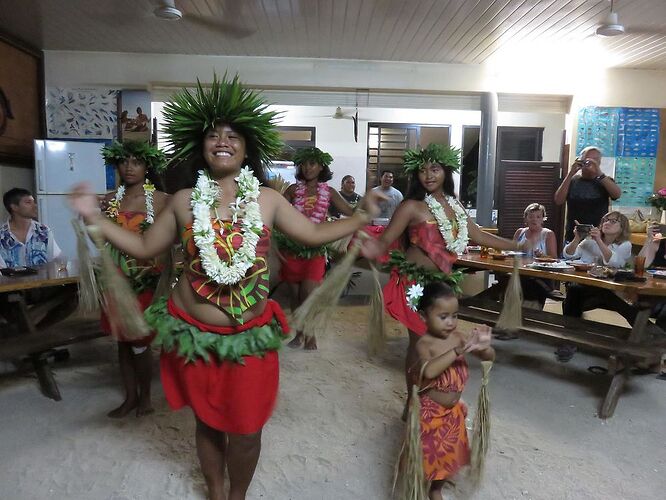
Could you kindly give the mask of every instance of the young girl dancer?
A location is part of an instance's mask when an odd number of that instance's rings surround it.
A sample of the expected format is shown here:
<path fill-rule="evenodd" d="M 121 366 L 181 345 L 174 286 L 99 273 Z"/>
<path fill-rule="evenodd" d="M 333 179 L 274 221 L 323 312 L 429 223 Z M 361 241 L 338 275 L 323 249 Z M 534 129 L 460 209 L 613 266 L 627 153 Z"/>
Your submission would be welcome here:
<path fill-rule="evenodd" d="M 106 162 L 116 166 L 122 183 L 116 191 L 108 194 L 104 201 L 106 217 L 120 226 L 136 233 L 142 233 L 153 223 L 155 218 L 163 209 L 168 197 L 165 193 L 156 190 L 153 177 L 158 169 L 165 163 L 165 156 L 160 150 L 146 142 L 127 141 L 122 143 L 116 142 L 102 149 L 102 154 Z M 153 336 L 133 341 L 125 341 L 122 332 L 118 332 L 118 355 L 121 377 L 125 393 L 125 399 L 119 407 L 108 413 L 110 418 L 121 418 L 136 408 L 136 415 L 140 416 L 152 413 L 151 395 L 152 363 L 152 354 L 149 346 Z M 137 260 L 111 245 L 110 252 L 117 267 L 127 278 L 143 310 L 150 305 L 162 271 L 153 260 Z M 111 327 L 108 318 L 102 314 L 102 330 L 110 335 Z"/>
<path fill-rule="evenodd" d="M 357 210 L 353 217 L 329 223 L 315 224 L 298 212 L 277 191 L 259 186 L 264 180 L 264 166 L 283 149 L 275 124 L 276 113 L 268 111 L 262 97 L 242 86 L 236 77 L 230 81 L 215 78 L 209 89 L 198 85 L 194 93 L 185 90 L 164 107 L 165 130 L 175 154 L 172 161 L 182 166 L 190 164 L 199 171 L 195 187 L 176 192 L 154 223 L 143 235 L 127 231 L 101 216 L 88 185 L 75 186 L 70 203 L 88 224 L 96 224 L 107 240 L 127 254 L 143 259 L 161 254 L 180 237 L 186 257 L 184 270 L 168 300 L 162 299 L 146 310 L 146 320 L 157 331 L 156 344 L 162 346 L 161 373 L 165 394 L 172 409 L 191 406 L 196 418 L 196 445 L 201 468 L 208 487 L 209 499 L 244 500 L 260 454 L 262 429 L 272 412 L 277 394 L 279 372 L 277 352 L 287 328 L 283 312 L 276 303 L 268 300 L 268 250 L 273 226 L 305 245 L 316 246 L 345 237 L 367 224 L 370 218 L 379 211 L 375 194 L 366 197 L 367 213 Z M 225 468 L 231 481 L 228 498 L 224 489 Z"/>
<path fill-rule="evenodd" d="M 482 360 L 494 361 L 495 353 L 490 345 L 491 329 L 488 325 L 476 325 L 468 336 L 457 330 L 458 301 L 452 288 L 445 284 L 436 282 L 425 286 L 418 302 L 418 310 L 426 325 L 427 331 L 416 343 L 417 363 L 411 370 L 414 383 L 419 386 L 421 436 L 424 472 L 430 484 L 429 499 L 442 500 L 441 490 L 445 480 L 455 475 L 461 467 L 470 462 L 469 442 L 465 425 L 467 408 L 460 398 L 468 378 L 468 366 L 463 354 L 470 352 Z"/>
<path fill-rule="evenodd" d="M 297 183 L 290 185 L 284 194 L 292 205 L 316 224 L 324 222 L 331 205 L 341 214 L 348 216 L 353 215 L 353 209 L 336 190 L 330 187 L 326 182 L 333 177 L 329 166 L 333 159 L 331 155 L 315 147 L 297 150 L 293 160 L 298 169 L 296 176 Z M 310 248 L 294 242 L 280 233 L 276 233 L 282 258 L 282 265 L 280 271 L 280 280 L 288 284 L 290 292 L 290 305 L 292 312 L 299 307 L 324 279 L 326 263 L 326 245 Z M 303 345 L 306 350 L 317 350 L 316 339 L 314 335 L 305 340 L 300 330 L 288 345 L 293 348 Z"/>

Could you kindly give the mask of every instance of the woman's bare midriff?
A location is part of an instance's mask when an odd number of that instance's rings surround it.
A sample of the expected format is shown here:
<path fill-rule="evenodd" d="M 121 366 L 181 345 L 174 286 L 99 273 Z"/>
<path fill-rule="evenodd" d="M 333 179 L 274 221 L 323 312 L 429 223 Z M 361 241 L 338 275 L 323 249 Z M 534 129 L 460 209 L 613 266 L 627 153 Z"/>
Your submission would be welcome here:
<path fill-rule="evenodd" d="M 239 323 L 234 320 L 226 313 L 214 304 L 199 295 L 195 293 L 185 275 L 182 275 L 172 293 L 172 298 L 178 307 L 194 318 L 206 324 L 217 326 L 235 326 Z M 261 300 L 242 315 L 245 322 L 263 313 L 267 300 Z"/>
<path fill-rule="evenodd" d="M 434 401 L 439 404 L 447 408 L 452 408 L 460 400 L 462 393 L 460 392 L 445 392 L 434 389 L 430 389 L 422 393 L 422 395 L 426 395 Z"/>
<path fill-rule="evenodd" d="M 414 263 L 420 266 L 430 270 L 439 270 L 437 266 L 418 246 L 410 245 L 405 252 L 406 260 Z"/>

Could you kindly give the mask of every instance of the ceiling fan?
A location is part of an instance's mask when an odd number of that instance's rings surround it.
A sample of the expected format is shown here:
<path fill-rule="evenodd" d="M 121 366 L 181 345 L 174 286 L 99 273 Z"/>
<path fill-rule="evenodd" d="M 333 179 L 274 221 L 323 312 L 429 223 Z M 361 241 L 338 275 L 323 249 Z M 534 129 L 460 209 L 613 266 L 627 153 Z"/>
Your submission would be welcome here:
<path fill-rule="evenodd" d="M 85 14 L 97 21 L 101 19 L 116 26 L 141 26 L 150 22 L 174 22 L 192 25 L 195 29 L 200 28 L 220 34 L 235 38 L 243 38 L 253 34 L 256 30 L 249 28 L 243 21 L 243 9 L 251 0 L 245 0 L 239 3 L 232 0 L 220 0 L 206 4 L 212 6 L 209 14 L 203 14 L 186 10 L 187 3 L 177 0 L 151 0 L 153 11 L 146 11 L 144 6 L 135 1 L 130 8 L 120 2 L 113 0 L 96 1 Z"/>
<path fill-rule="evenodd" d="M 620 23 L 618 13 L 614 8 L 614 1 L 610 0 L 610 10 L 607 16 L 601 24 L 596 28 L 595 33 L 597 36 L 606 37 L 613 37 L 623 35 L 664 35 L 666 32 L 658 27 L 642 26 L 637 26 L 625 27 L 625 24 Z"/>
<path fill-rule="evenodd" d="M 358 142 L 358 125 L 359 121 L 358 112 L 358 107 L 355 107 L 355 110 L 353 114 L 349 111 L 344 111 L 339 105 L 331 117 L 335 119 L 351 119 L 353 122 L 353 133 L 355 142 Z"/>
<path fill-rule="evenodd" d="M 222 0 L 218 2 L 214 2 L 215 7 L 215 11 L 212 16 L 208 16 L 192 13 L 178 7 L 175 0 L 156 0 L 156 7 L 153 11 L 153 15 L 159 19 L 173 21 L 183 21 L 237 38 L 243 38 L 253 34 L 255 30 L 248 28 L 242 21 L 242 10 L 246 2 L 239 2 L 232 0 Z"/>

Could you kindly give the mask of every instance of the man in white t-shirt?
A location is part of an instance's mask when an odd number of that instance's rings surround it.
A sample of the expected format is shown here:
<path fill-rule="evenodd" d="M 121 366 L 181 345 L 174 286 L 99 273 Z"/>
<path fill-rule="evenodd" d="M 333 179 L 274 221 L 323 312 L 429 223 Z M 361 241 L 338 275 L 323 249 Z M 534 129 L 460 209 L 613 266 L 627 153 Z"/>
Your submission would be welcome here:
<path fill-rule="evenodd" d="M 381 211 L 377 218 L 390 219 L 398 206 L 403 201 L 403 196 L 400 191 L 392 187 L 394 177 L 391 171 L 386 170 L 381 173 L 380 185 L 372 189 L 375 191 L 379 191 L 387 197 L 387 200 L 378 202 Z"/>

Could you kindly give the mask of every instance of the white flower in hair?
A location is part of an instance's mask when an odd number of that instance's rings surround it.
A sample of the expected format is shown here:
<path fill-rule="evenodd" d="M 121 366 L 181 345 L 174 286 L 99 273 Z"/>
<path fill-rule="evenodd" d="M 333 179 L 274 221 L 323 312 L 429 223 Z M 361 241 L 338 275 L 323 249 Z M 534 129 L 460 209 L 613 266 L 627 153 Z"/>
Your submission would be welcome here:
<path fill-rule="evenodd" d="M 419 302 L 422 296 L 423 296 L 424 288 L 420 283 L 416 283 L 407 288 L 406 296 L 407 302 L 409 306 L 413 311 L 417 311 Z"/>

